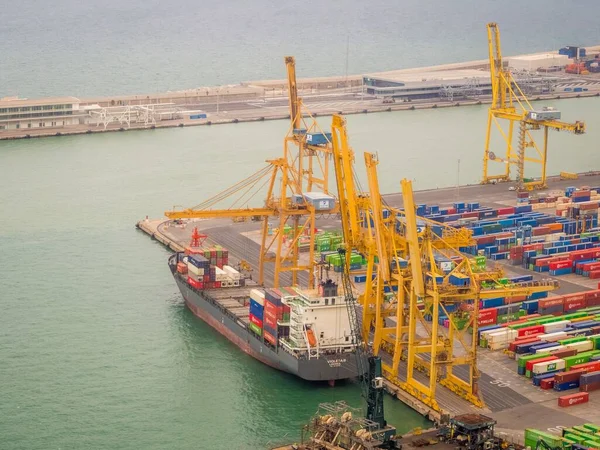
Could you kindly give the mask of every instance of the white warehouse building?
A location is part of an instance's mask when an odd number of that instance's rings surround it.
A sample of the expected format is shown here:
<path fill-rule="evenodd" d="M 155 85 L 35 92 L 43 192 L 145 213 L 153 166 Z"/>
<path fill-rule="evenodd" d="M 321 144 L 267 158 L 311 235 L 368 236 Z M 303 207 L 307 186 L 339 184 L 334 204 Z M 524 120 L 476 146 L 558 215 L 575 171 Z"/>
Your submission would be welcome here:
<path fill-rule="evenodd" d="M 510 68 L 517 71 L 527 71 L 534 72 L 539 69 L 547 69 L 551 67 L 557 67 L 555 66 L 563 67 L 570 63 L 571 61 L 567 55 L 562 55 L 550 53 L 540 54 L 526 55 L 507 58 L 508 62 Z"/>

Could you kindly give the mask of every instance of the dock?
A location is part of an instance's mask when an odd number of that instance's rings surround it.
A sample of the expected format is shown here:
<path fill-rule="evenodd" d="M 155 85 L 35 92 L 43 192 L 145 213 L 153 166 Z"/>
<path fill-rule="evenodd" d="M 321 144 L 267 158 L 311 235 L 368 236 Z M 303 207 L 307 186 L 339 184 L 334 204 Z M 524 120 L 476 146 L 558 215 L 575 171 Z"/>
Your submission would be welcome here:
<path fill-rule="evenodd" d="M 0 114 L 0 140 L 128 131 L 132 130 L 187 127 L 287 119 L 289 115 L 287 79 L 250 81 L 224 86 L 201 87 L 173 92 L 83 98 L 65 97 L 53 99 L 0 99 L 0 109 L 27 111 L 41 109 L 61 110 L 64 115 L 44 117 L 31 121 L 27 112 L 21 119 Z M 488 104 L 491 100 L 491 86 L 488 60 L 478 60 L 459 63 L 354 75 L 298 79 L 297 87 L 305 108 L 314 115 L 361 114 Z M 541 91 L 529 94 L 530 101 L 588 97 L 600 97 L 600 72 L 586 75 L 575 75 L 562 72 L 533 74 L 537 78 L 551 82 L 555 88 L 552 92 Z M 380 80 L 386 85 L 411 86 L 393 95 L 397 100 L 389 104 L 375 86 L 373 80 Z M 588 54 L 600 53 L 600 46 L 586 47 Z M 465 84 L 470 79 L 477 88 L 472 93 Z M 547 53 L 517 56 L 513 59 L 549 55 Z"/>
<path fill-rule="evenodd" d="M 571 408 L 558 408 L 557 397 L 563 394 L 553 391 L 544 391 L 532 386 L 530 381 L 516 374 L 516 362 L 503 353 L 486 350 L 478 351 L 478 361 L 481 374 L 479 388 L 487 407 L 482 410 L 461 399 L 444 387 L 438 386 L 437 400 L 444 413 L 451 416 L 476 412 L 487 415 L 498 421 L 498 429 L 515 442 L 522 440 L 524 426 L 551 431 L 596 420 L 600 392 L 590 392 L 590 403 Z M 244 259 L 254 267 L 258 266 L 259 244 L 248 235 L 259 228 L 259 223 L 235 223 L 227 219 L 213 219 L 193 221 L 174 224 L 166 220 L 145 218 L 136 224 L 137 228 L 173 251 L 182 251 L 188 243 L 194 227 L 199 227 L 212 241 L 229 249 L 230 258 Z M 479 201 L 482 205 L 496 207 L 515 205 L 515 192 L 509 191 L 506 182 L 495 185 L 474 185 L 420 191 L 415 192 L 416 202 L 442 205 L 456 202 L 458 192 L 462 200 Z M 386 381 L 386 391 L 419 413 L 435 422 L 442 420 L 441 414 L 407 394 L 390 381 Z M 579 174 L 579 180 L 560 180 L 557 176 L 548 179 L 549 190 L 562 190 L 571 185 L 600 185 L 600 173 Z M 562 284 L 556 294 L 564 294 L 591 289 L 590 280 L 573 275 L 555 278 Z M 539 279 L 540 274 L 527 271 L 519 267 L 503 265 L 505 272 L 511 276 L 528 273 Z M 317 227 L 340 228 L 340 220 L 328 218 L 318 220 Z M 387 204 L 398 207 L 402 205 L 401 193 L 384 195 Z M 266 269 L 266 280 L 272 279 L 273 273 Z M 457 376 L 466 376 L 459 366 L 456 370 Z M 389 363 L 390 356 L 382 353 L 383 361 Z"/>

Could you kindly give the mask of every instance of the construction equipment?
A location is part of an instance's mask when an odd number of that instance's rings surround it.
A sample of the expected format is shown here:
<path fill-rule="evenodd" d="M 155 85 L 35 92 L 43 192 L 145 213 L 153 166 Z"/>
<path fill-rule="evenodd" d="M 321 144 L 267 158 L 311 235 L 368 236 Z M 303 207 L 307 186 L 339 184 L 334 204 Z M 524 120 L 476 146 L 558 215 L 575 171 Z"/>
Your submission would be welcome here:
<path fill-rule="evenodd" d="M 567 131 L 577 134 L 583 134 L 586 128 L 584 122 L 569 123 L 560 121 L 560 112 L 552 108 L 534 109 L 502 59 L 499 28 L 495 22 L 487 25 L 492 95 L 492 103 L 489 109 L 483 165 L 483 173 L 482 184 L 494 183 L 498 181 L 511 181 L 511 165 L 516 165 L 516 174 L 517 190 L 525 190 L 542 189 L 547 187 L 546 174 L 548 146 L 548 130 Z M 505 157 L 491 150 L 492 142 L 492 126 L 493 122 L 505 144 Z M 525 177 L 525 162 L 541 165 L 540 180 Z M 504 165 L 503 173 L 494 175 L 489 174 L 489 162 L 496 162 Z M 543 130 L 543 142 L 540 148 L 535 141 L 531 132 L 536 130 Z M 501 121 L 508 122 L 507 130 L 503 129 Z M 517 134 L 517 144 L 513 144 L 515 134 Z M 519 130 L 514 130 L 516 124 Z"/>
<path fill-rule="evenodd" d="M 290 113 L 290 127 L 285 138 L 282 157 L 266 161 L 268 165 L 247 178 L 194 207 L 182 210 L 167 211 L 165 215 L 172 220 L 186 218 L 231 218 L 236 222 L 261 219 L 263 223 L 259 266 L 259 284 L 265 284 L 265 267 L 269 262 L 274 265 L 273 287 L 279 287 L 283 272 L 292 274 L 285 283 L 291 285 L 299 285 L 298 275 L 302 272 L 308 273 L 308 287 L 314 287 L 314 273 L 315 223 L 317 215 L 337 213 L 338 207 L 334 197 L 329 194 L 329 163 L 331 152 L 330 134 L 324 132 L 309 113 L 305 121 L 302 111 L 302 102 L 298 95 L 296 85 L 295 62 L 293 57 L 289 56 L 284 58 L 287 67 Z M 299 256 L 299 240 L 306 230 L 308 236 L 310 252 L 308 262 L 301 262 Z M 272 217 L 278 218 L 278 227 L 270 237 L 268 231 L 269 225 L 268 220 Z M 264 195 L 264 187 L 268 189 L 262 207 L 250 204 L 255 197 Z M 225 200 L 231 201 L 231 205 L 224 209 L 211 209 L 222 205 Z"/>

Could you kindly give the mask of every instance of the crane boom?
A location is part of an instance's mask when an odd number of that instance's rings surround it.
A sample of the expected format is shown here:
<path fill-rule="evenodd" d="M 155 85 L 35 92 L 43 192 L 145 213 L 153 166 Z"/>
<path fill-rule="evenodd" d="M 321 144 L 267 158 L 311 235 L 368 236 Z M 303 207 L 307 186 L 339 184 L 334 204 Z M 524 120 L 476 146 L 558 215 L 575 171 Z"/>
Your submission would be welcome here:
<path fill-rule="evenodd" d="M 487 132 L 484 152 L 482 184 L 511 180 L 511 164 L 516 167 L 517 190 L 543 188 L 547 187 L 548 130 L 572 132 L 577 135 L 585 133 L 585 123 L 580 121 L 572 123 L 560 121 L 560 112 L 552 108 L 534 109 L 508 67 L 505 67 L 502 57 L 499 26 L 495 23 L 489 23 L 487 27 L 489 60 L 492 91 L 492 102 L 488 112 Z M 492 140 L 492 124 L 494 124 L 505 142 L 505 155 L 502 156 L 491 150 Z M 536 181 L 525 178 L 525 162 L 541 165 L 540 179 Z M 489 162 L 496 162 L 504 165 L 503 173 L 493 175 L 489 173 Z M 534 130 L 543 130 L 543 141 L 540 147 L 532 136 Z M 506 131 L 501 125 L 501 121 L 509 122 Z"/>
<path fill-rule="evenodd" d="M 301 125 L 301 121 L 302 117 L 301 112 L 301 99 L 299 99 L 297 89 L 297 84 L 295 68 L 295 58 L 292 56 L 286 56 L 285 61 L 287 72 L 290 113 L 290 120 L 291 120 L 293 129 L 299 129 Z"/>

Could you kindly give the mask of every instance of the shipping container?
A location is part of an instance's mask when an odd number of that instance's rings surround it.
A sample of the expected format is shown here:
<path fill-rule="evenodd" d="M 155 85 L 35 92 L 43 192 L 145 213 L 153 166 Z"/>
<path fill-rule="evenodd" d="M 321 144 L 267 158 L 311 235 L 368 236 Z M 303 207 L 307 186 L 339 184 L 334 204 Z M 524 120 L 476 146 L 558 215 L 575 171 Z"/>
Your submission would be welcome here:
<path fill-rule="evenodd" d="M 532 364 L 531 372 L 536 375 L 543 374 L 551 372 L 554 372 L 565 369 L 565 361 L 554 357 L 550 357 L 556 359 L 539 362 Z"/>
<path fill-rule="evenodd" d="M 534 356 L 534 357 L 526 361 L 525 366 L 526 371 L 532 371 L 535 364 L 541 364 L 546 362 L 559 360 L 560 359 L 554 356 L 544 355 L 535 355 Z M 535 356 L 539 356 L 536 358 Z"/>
<path fill-rule="evenodd" d="M 566 407 L 573 406 L 578 404 L 587 403 L 589 400 L 589 394 L 585 392 L 581 392 L 575 394 L 565 395 L 558 398 L 558 405 L 561 407 Z"/>
<path fill-rule="evenodd" d="M 260 336 L 262 335 L 262 329 L 258 327 L 258 326 L 251 322 L 248 325 L 249 330 L 250 330 L 257 335 Z"/>

